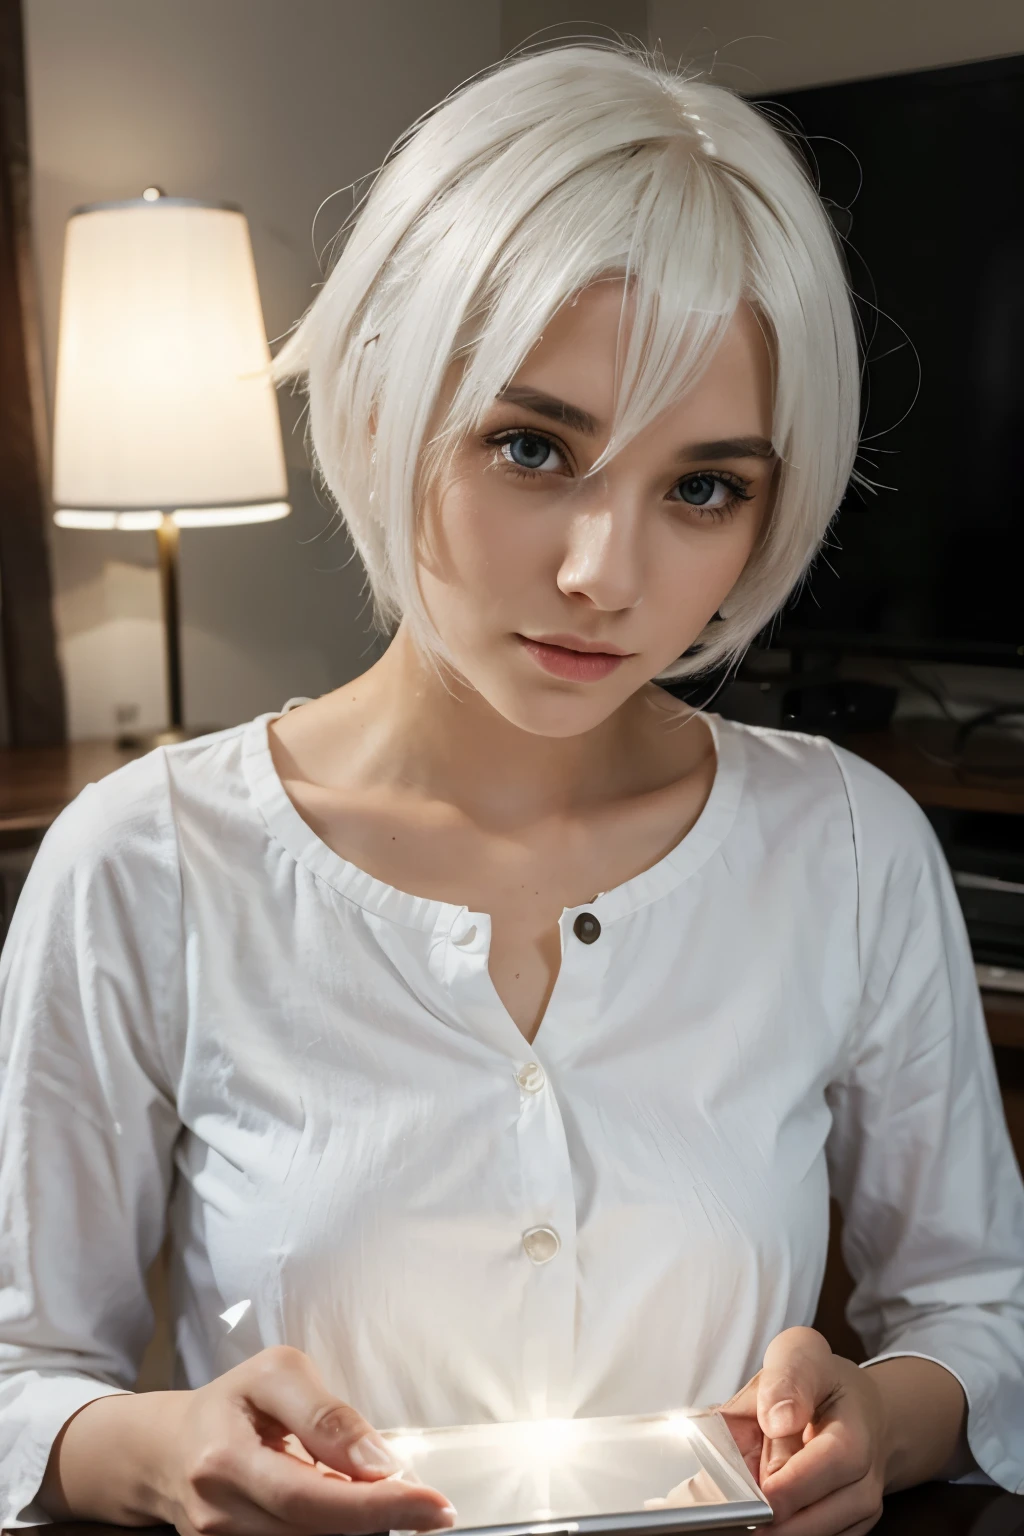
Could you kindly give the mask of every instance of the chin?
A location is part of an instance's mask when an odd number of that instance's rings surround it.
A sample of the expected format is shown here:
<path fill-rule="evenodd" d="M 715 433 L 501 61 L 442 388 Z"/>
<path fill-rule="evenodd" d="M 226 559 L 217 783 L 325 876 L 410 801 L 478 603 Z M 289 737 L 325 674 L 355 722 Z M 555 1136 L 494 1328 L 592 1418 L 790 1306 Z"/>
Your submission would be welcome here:
<path fill-rule="evenodd" d="M 480 679 L 473 684 L 490 706 L 511 724 L 528 733 L 555 739 L 565 739 L 584 734 L 600 725 L 614 713 L 635 690 L 603 689 L 598 685 L 553 685 L 525 686 L 519 681 Z"/>

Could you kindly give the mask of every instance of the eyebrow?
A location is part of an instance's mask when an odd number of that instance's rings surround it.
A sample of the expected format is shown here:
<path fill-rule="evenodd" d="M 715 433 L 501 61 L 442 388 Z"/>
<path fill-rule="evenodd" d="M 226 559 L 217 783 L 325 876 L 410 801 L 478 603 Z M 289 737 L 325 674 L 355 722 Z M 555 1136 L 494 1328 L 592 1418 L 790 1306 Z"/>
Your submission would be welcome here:
<path fill-rule="evenodd" d="M 548 394 L 525 386 L 508 385 L 497 395 L 497 399 L 505 403 L 521 405 L 539 415 L 558 422 L 588 436 L 597 436 L 600 426 L 598 420 L 587 411 Z"/>
<path fill-rule="evenodd" d="M 597 436 L 601 424 L 592 414 L 581 408 L 543 392 L 524 386 L 509 385 L 496 396 L 499 401 L 522 406 L 536 414 L 564 425 L 587 436 Z M 677 455 L 678 461 L 742 458 L 772 459 L 777 456 L 771 441 L 759 436 L 751 435 L 694 443 L 682 448 Z"/>

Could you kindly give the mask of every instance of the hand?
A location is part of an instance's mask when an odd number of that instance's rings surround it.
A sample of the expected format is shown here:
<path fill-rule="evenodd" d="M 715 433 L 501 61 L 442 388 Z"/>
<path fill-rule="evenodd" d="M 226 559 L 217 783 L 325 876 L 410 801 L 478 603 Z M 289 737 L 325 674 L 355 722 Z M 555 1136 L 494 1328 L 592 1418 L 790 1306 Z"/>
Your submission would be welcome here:
<path fill-rule="evenodd" d="M 886 1401 L 871 1373 L 832 1353 L 824 1337 L 811 1328 L 793 1327 L 778 1335 L 766 1350 L 763 1369 L 720 1409 L 740 1450 L 774 1512 L 774 1528 L 787 1536 L 863 1536 L 880 1518 L 886 1478 Z"/>
<path fill-rule="evenodd" d="M 269 1348 L 204 1387 L 192 1391 L 111 1396 L 90 1403 L 64 1428 L 57 1461 L 48 1472 L 52 1512 L 130 1525 L 158 1521 L 174 1525 L 182 1536 L 358 1536 L 392 1530 L 431 1530 L 454 1525 L 455 1512 L 441 1493 L 420 1484 L 395 1480 L 400 1467 L 377 1432 L 351 1407 L 329 1394 L 309 1358 L 296 1348 Z"/>

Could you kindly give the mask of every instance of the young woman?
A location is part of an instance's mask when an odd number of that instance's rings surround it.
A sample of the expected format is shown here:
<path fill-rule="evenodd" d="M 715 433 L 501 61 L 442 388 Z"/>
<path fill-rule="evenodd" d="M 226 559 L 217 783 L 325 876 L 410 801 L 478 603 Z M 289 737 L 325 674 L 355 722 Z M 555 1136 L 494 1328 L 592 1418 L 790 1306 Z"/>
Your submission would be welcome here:
<path fill-rule="evenodd" d="M 633 1412 L 728 1400 L 731 1425 L 788 1536 L 867 1531 L 887 1489 L 979 1468 L 1008 1488 L 1024 1482 L 1024 1194 L 1006 1134 L 963 925 L 948 873 L 925 818 L 887 778 L 824 739 L 745 728 L 680 705 L 656 684 L 740 654 L 807 569 L 851 476 L 858 411 L 856 334 L 829 222 L 791 146 L 743 100 L 616 51 L 576 47 L 524 59 L 478 80 L 427 117 L 384 168 L 332 274 L 280 359 L 281 375 L 307 374 L 315 458 L 363 557 L 392 645 L 366 676 L 319 699 L 144 758 L 84 792 L 45 839 L 4 952 L 0 1319 L 0 1525 L 71 1516 L 238 1536 L 446 1527 L 456 1520 L 443 1492 L 393 1481 L 382 1426 Z M 824 1266 L 830 1188 L 843 1205 L 854 1320 L 873 1358 L 858 1369 L 810 1329 Z M 130 1392 L 151 1322 L 143 1278 L 169 1230 L 178 1391 Z"/>

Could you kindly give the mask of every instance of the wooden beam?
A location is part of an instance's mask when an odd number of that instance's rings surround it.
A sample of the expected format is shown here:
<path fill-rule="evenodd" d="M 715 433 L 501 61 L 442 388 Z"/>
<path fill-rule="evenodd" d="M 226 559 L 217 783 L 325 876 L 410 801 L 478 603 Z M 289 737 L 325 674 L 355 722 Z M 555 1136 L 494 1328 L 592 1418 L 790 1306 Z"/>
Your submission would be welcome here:
<path fill-rule="evenodd" d="M 37 299 L 31 233 L 29 160 L 21 0 L 0 0 L 0 398 L 4 402 L 0 420 L 0 645 L 7 739 L 14 746 L 56 745 L 67 739 L 63 684 L 58 661 L 45 522 L 49 514 L 46 433 Z"/>

